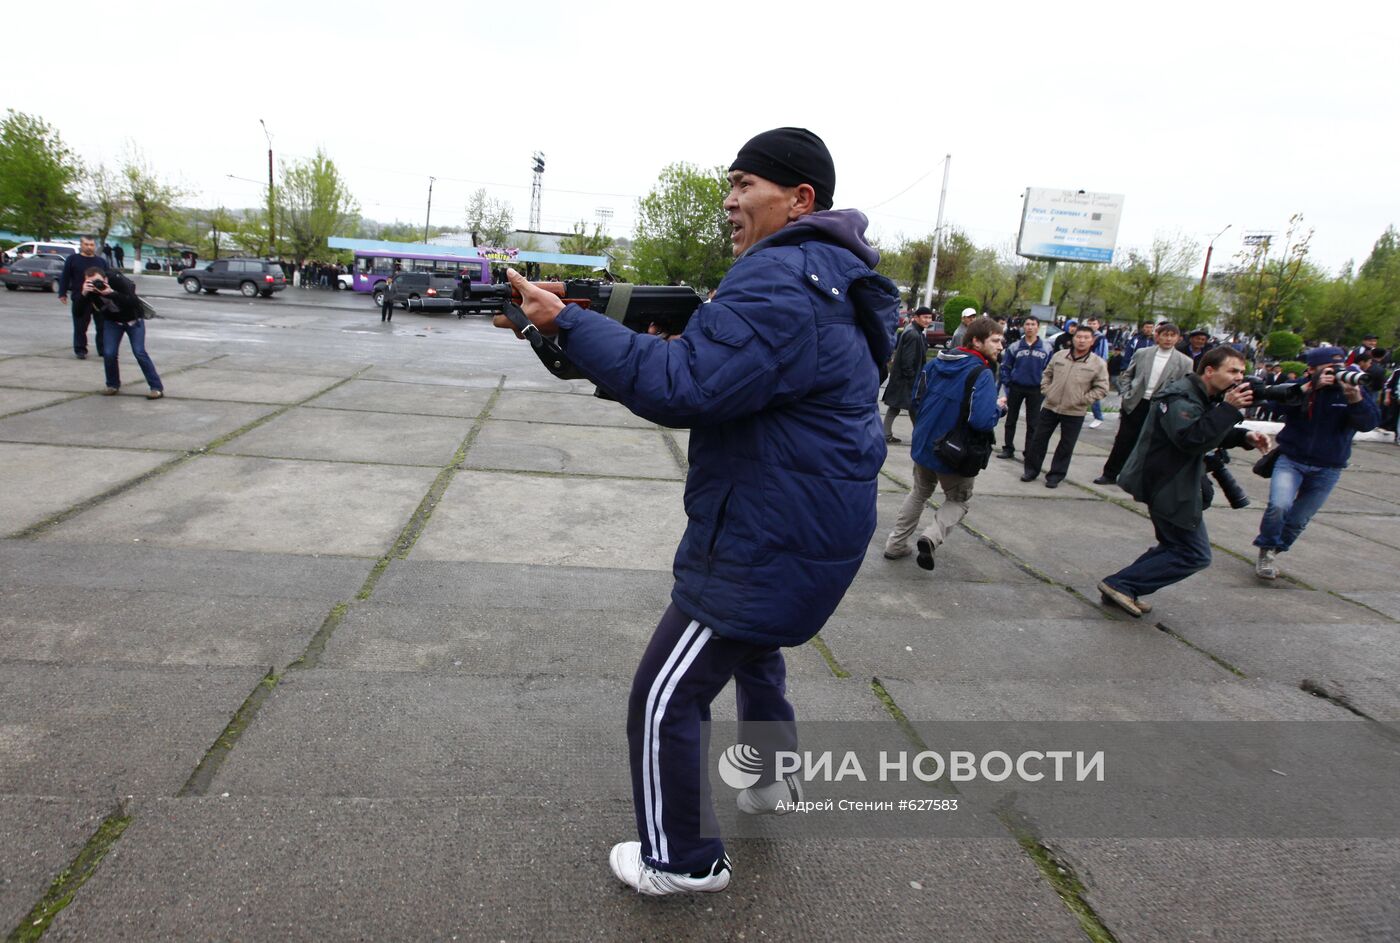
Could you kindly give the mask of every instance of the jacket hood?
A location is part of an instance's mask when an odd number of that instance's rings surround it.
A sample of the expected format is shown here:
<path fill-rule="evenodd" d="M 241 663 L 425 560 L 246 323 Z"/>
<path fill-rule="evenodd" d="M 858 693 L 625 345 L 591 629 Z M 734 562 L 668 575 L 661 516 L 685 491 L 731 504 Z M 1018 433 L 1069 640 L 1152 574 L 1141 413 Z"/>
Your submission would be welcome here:
<path fill-rule="evenodd" d="M 745 255 L 770 246 L 799 244 L 814 238 L 832 243 L 848 250 L 872 270 L 880 260 L 880 253 L 865 240 L 865 232 L 868 226 L 868 218 L 857 209 L 837 209 L 808 214 L 788 224 L 778 231 L 758 242 L 747 251 Z"/>

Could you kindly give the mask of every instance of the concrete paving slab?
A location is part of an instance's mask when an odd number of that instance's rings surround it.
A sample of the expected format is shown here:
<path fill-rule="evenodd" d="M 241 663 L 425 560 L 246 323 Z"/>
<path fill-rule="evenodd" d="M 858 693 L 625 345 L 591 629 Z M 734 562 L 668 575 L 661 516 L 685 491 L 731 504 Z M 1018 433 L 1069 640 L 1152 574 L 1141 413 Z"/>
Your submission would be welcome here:
<path fill-rule="evenodd" d="M 1024 680 L 1164 679 L 1179 678 L 1207 682 L 1217 679 L 1220 668 L 1153 627 L 1089 617 L 1080 619 L 1041 619 L 1033 609 L 1020 618 L 948 620 L 889 619 L 835 622 L 823 630 L 823 638 L 845 668 L 857 676 L 933 681 Z"/>
<path fill-rule="evenodd" d="M 109 808 L 100 803 L 63 799 L 20 796 L 0 796 L 0 862 L 0 926 L 15 928 L 47 891 L 53 880 L 66 868 L 101 822 Z"/>
<path fill-rule="evenodd" d="M 126 590 L 104 590 L 100 606 L 94 606 L 90 593 L 75 595 L 71 588 L 20 587 L 0 586 L 0 657 L 67 664 L 136 663 L 140 664 L 281 667 L 298 657 L 325 618 L 329 607 L 322 601 L 183 594 Z"/>
<path fill-rule="evenodd" d="M 663 438 L 655 429 L 615 428 L 531 422 L 497 422 L 494 409 L 492 420 L 483 427 L 467 456 L 466 467 L 490 469 L 552 472 L 679 480 L 684 474 Z"/>
<path fill-rule="evenodd" d="M 1382 839 L 1278 840 L 1254 839 L 1116 840 L 1112 841 L 1066 840 L 1055 844 L 1085 882 L 1088 901 L 1120 940 L 1163 941 L 1201 940 L 1264 941 L 1387 941 L 1400 937 L 1400 841 Z"/>
<path fill-rule="evenodd" d="M 399 604 L 448 605 L 470 608 L 550 607 L 574 610 L 613 610 L 650 609 L 659 616 L 669 603 L 674 580 L 669 569 L 632 570 L 619 568 L 424 561 L 412 559 L 392 561 L 374 589 L 374 602 Z"/>
<path fill-rule="evenodd" d="M 454 675 L 493 676 L 522 676 L 534 674 L 587 675 L 630 680 L 660 615 L 662 600 L 657 605 L 635 610 L 571 610 L 555 608 L 488 608 L 366 603 L 353 605 L 333 634 L 319 664 L 321 668 L 370 671 L 443 672 Z M 790 674 L 829 679 L 829 669 L 814 648 L 785 649 Z"/>
<path fill-rule="evenodd" d="M 0 417 L 61 401 L 68 398 L 71 394 L 54 391 L 49 392 L 18 389 L 0 388 Z"/>
<path fill-rule="evenodd" d="M 1400 568 L 1400 550 L 1368 542 L 1359 547 L 1357 538 L 1328 527 L 1308 526 L 1289 551 L 1278 556 L 1277 561 L 1281 573 L 1303 581 L 1312 586 L 1322 586 L 1337 591 L 1362 591 L 1392 585 Z M 1205 515 L 1213 542 L 1247 556 L 1252 563 L 1258 552 L 1252 543 L 1258 532 L 1263 510 L 1251 508 L 1236 512 L 1211 508 Z"/>
<path fill-rule="evenodd" d="M 630 804 L 520 797 L 419 800 L 345 799 L 209 799 L 145 803 L 119 848 L 49 929 L 52 940 L 107 939 L 279 938 L 290 940 L 436 939 L 447 940 L 789 940 L 816 939 L 1000 941 L 1083 939 L 1077 923 L 1013 840 L 846 840 L 827 843 L 748 840 L 730 842 L 735 878 L 724 894 L 644 898 L 614 880 L 605 861 L 612 843 L 634 834 Z"/>
<path fill-rule="evenodd" d="M 1400 553 L 1400 514 L 1384 516 L 1380 515 L 1322 513 L 1313 517 L 1308 527 L 1320 524 L 1339 530 L 1358 538 L 1360 543 L 1353 545 L 1360 549 L 1376 543 L 1378 553 L 1384 553 L 1383 548 Z"/>
<path fill-rule="evenodd" d="M 167 395 L 173 398 L 219 400 L 259 403 L 289 404 L 299 402 L 320 392 L 338 381 L 329 377 L 260 370 L 234 370 L 219 362 L 219 365 L 195 367 L 180 374 L 177 382 L 171 381 Z"/>
<path fill-rule="evenodd" d="M 1175 593 L 1165 592 L 1152 600 L 1154 608 L 1149 619 L 1173 626 L 1192 626 L 1226 620 L 1232 624 L 1256 623 L 1271 624 L 1286 620 L 1291 622 L 1330 625 L 1386 621 L 1386 617 L 1326 592 L 1296 589 L 1279 583 L 1221 592 L 1209 592 L 1197 597 L 1185 592 Z"/>
<path fill-rule="evenodd" d="M 1392 619 L 1400 621 L 1400 592 L 1392 591 L 1351 591 L 1339 594 L 1345 599 L 1353 600 Z"/>
<path fill-rule="evenodd" d="M 258 459 L 210 455 L 191 462 L 74 517 L 44 533 L 42 540 L 83 542 L 112 541 L 128 544 L 134 540 L 166 547 L 189 547 L 257 552 L 377 557 L 388 549 L 437 475 L 434 469 Z"/>
<path fill-rule="evenodd" d="M 914 556 L 889 561 L 883 557 L 885 542 L 905 499 L 905 494 L 882 495 L 877 498 L 877 525 L 857 579 L 879 581 L 891 580 L 931 588 L 930 584 L 982 584 L 1035 582 L 1037 578 L 1023 570 L 1013 561 L 973 534 L 958 528 L 936 551 L 935 570 L 932 574 L 917 567 Z M 984 501 L 975 492 L 964 524 L 978 530 L 978 512 L 993 499 Z M 935 510 L 925 507 L 918 532 L 932 524 Z M 942 496 L 941 489 L 932 498 L 937 502 Z"/>
<path fill-rule="evenodd" d="M 1023 721 L 1224 720 L 1344 720 L 1354 717 L 1340 708 L 1299 691 L 1296 686 L 1267 680 L 1239 679 L 1220 670 L 1216 681 L 1132 679 L 1073 680 L 1069 681 L 1011 680 L 941 682 L 890 680 L 885 685 L 894 700 L 917 727 L 920 721 Z"/>
<path fill-rule="evenodd" d="M 1023 471 L 1022 461 L 999 460 L 994 457 L 987 467 L 977 476 L 974 486 L 974 506 L 978 498 L 1008 496 L 1061 501 L 1068 500 L 1094 500 L 1093 496 L 1085 493 L 1079 489 L 1065 486 L 1055 489 L 1047 489 L 1040 483 L 1023 483 L 1019 479 Z M 912 462 L 906 456 L 899 460 L 888 459 L 883 470 L 906 488 L 913 486 Z M 939 500 L 941 491 L 935 491 L 934 501 Z"/>
<path fill-rule="evenodd" d="M 300 556 L 182 548 L 174 549 L 129 542 L 115 555 L 110 544 L 46 543 L 35 541 L 0 540 L 0 569 L 9 587 L 53 587 L 66 589 L 74 599 L 95 590 L 136 590 L 212 596 L 254 596 L 267 599 L 309 599 L 326 606 L 354 595 L 370 571 L 372 561 L 326 556 Z"/>
<path fill-rule="evenodd" d="M 685 524 L 681 482 L 533 477 L 463 470 L 453 480 L 408 559 L 421 561 L 450 560 L 669 570 Z"/>
<path fill-rule="evenodd" d="M 547 393 L 507 389 L 500 396 L 492 412 L 492 419 L 594 426 L 620 426 L 630 428 L 655 429 L 655 424 L 639 417 L 617 402 L 601 399 L 590 394 L 569 394 Z"/>
<path fill-rule="evenodd" d="M 444 385 L 475 389 L 494 390 L 500 385 L 502 378 L 501 371 L 486 371 L 447 367 L 440 363 L 422 362 L 405 365 L 399 364 L 375 364 L 361 375 L 359 379 L 408 383 L 418 385 Z"/>
<path fill-rule="evenodd" d="M 98 392 L 106 385 L 102 357 L 91 349 L 87 360 L 77 360 L 70 351 L 51 355 L 20 356 L 0 361 L 0 386 L 49 391 Z M 158 371 L 172 371 L 209 358 L 207 354 L 172 354 L 165 358 L 153 344 L 148 346 Z M 119 359 L 119 371 L 129 384 L 146 389 L 141 373 L 126 344 L 123 344 Z"/>
<path fill-rule="evenodd" d="M 236 795 L 421 797 L 465 795 L 546 796 L 625 800 L 631 795 L 625 727 L 630 679 L 569 672 L 562 675 L 531 671 L 513 677 L 319 670 L 287 673 L 225 762 L 210 791 Z M 788 695 L 802 720 L 889 722 L 889 717 L 865 684 L 817 676 L 789 676 Z M 732 684 L 713 703 L 716 721 L 735 717 Z"/>
<path fill-rule="evenodd" d="M 1024 618 L 1029 611 L 1046 618 L 1080 619 L 1091 616 L 1096 609 L 1062 589 L 1037 582 L 1024 582 L 960 586 L 953 582 L 940 582 L 915 566 L 911 559 L 890 564 L 904 570 L 909 580 L 869 580 L 858 577 L 828 623 L 834 625 L 849 619 L 921 619 L 959 624 L 964 620 Z M 872 566 L 872 558 L 867 556 L 865 567 Z"/>
<path fill-rule="evenodd" d="M 116 797 L 131 795 L 173 795 L 185 781 L 267 669 L 229 668 L 138 668 L 107 666 L 67 666 L 22 663 L 0 663 L 0 793 L 47 796 Z"/>
<path fill-rule="evenodd" d="M 352 380 L 311 401 L 307 406 L 319 408 L 470 418 L 476 418 L 491 397 L 492 389 L 462 385 L 454 386 L 370 380 Z"/>
<path fill-rule="evenodd" d="M 223 446 L 219 452 L 233 454 L 346 462 L 364 462 L 442 467 L 450 462 L 472 426 L 471 420 L 452 417 L 342 411 L 297 407 Z"/>
<path fill-rule="evenodd" d="M 1373 719 L 1387 724 L 1400 725 L 1400 680 L 1393 676 L 1385 677 L 1367 677 L 1315 679 L 1327 696 L 1334 698 Z"/>
<path fill-rule="evenodd" d="M 284 351 L 269 351 L 265 353 L 231 353 L 220 357 L 212 365 L 229 370 L 296 374 L 341 379 L 348 378 L 366 366 L 364 362 L 346 358 L 313 358 L 291 355 Z"/>
<path fill-rule="evenodd" d="M 0 489 L 0 533 L 14 533 L 99 494 L 123 482 L 137 477 L 171 460 L 179 453 L 0 443 L 0 481 L 17 483 L 21 486 Z"/>
<path fill-rule="evenodd" d="M 46 444 L 176 450 L 196 449 L 273 411 L 273 406 L 167 399 L 152 402 L 139 397 L 118 396 L 114 397 L 89 396 L 0 420 L 0 440 Z"/>

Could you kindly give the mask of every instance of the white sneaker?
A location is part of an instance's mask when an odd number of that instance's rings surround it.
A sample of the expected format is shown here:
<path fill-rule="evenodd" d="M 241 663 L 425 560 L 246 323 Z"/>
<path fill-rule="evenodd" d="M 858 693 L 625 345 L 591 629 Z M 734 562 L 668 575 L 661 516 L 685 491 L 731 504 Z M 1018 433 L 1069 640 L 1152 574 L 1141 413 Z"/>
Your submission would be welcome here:
<path fill-rule="evenodd" d="M 1278 568 L 1275 561 L 1276 551 L 1271 549 L 1260 548 L 1256 566 L 1256 574 L 1259 578 L 1267 580 L 1275 580 L 1279 574 Z"/>
<path fill-rule="evenodd" d="M 716 892 L 724 890 L 730 882 L 731 866 L 727 855 L 715 862 L 708 871 L 697 874 L 687 874 L 662 871 L 643 862 L 640 841 L 617 843 L 610 852 L 610 866 L 616 877 L 640 893 L 654 896 L 690 892 Z"/>
<path fill-rule="evenodd" d="M 762 786 L 751 787 L 740 791 L 736 798 L 736 804 L 740 812 L 751 815 L 783 815 L 795 810 L 787 804 L 803 801 L 804 793 L 800 780 L 796 776 L 789 775 L 782 780 Z"/>
<path fill-rule="evenodd" d="M 1098 419 L 1092 419 L 1089 424 L 1089 428 L 1093 429 L 1097 429 L 1103 425 L 1103 421 Z"/>

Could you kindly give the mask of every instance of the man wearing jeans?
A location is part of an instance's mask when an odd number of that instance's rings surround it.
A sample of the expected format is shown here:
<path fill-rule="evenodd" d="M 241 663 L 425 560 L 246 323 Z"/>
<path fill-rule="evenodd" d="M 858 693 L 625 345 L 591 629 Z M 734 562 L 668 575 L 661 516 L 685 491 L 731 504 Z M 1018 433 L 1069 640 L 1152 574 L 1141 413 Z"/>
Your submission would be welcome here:
<path fill-rule="evenodd" d="M 1270 581 L 1278 577 L 1276 554 L 1288 550 L 1326 500 L 1348 462 L 1354 433 L 1373 430 L 1380 422 L 1379 407 L 1364 386 L 1340 382 L 1336 375 L 1348 353 L 1340 347 L 1321 347 L 1307 354 L 1306 397 L 1296 404 L 1283 404 L 1284 426 L 1278 436 L 1279 453 L 1271 479 L 1269 503 L 1263 515 L 1259 533 L 1253 543 L 1259 550 L 1255 574 Z"/>
<path fill-rule="evenodd" d="M 1269 444 L 1267 436 L 1240 428 L 1244 410 L 1252 403 L 1252 390 L 1239 384 L 1246 374 L 1244 356 L 1228 347 L 1220 347 L 1203 354 L 1197 371 L 1179 379 L 1152 399 L 1142 435 L 1118 479 L 1121 486 L 1138 501 L 1146 503 L 1158 543 L 1121 570 L 1106 577 L 1097 585 L 1104 601 L 1138 618 L 1152 607 L 1142 598 L 1210 566 L 1211 550 L 1203 514 L 1213 492 L 1205 481 L 1204 456 L 1218 448 L 1250 447 L 1265 451 Z"/>

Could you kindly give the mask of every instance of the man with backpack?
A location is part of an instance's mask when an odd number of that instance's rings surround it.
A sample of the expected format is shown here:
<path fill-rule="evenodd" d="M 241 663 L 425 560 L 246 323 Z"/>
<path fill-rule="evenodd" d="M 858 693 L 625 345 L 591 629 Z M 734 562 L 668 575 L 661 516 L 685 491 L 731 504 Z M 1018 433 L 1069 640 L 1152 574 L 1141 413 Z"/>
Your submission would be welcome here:
<path fill-rule="evenodd" d="M 910 556 L 909 540 L 918 527 L 923 508 L 937 485 L 943 487 L 944 499 L 930 527 L 916 539 L 918 565 L 927 571 L 935 569 L 934 552 L 967 513 L 975 477 L 990 456 L 994 441 L 993 432 L 1002 411 L 998 403 L 996 366 L 1004 338 L 1000 324 L 986 315 L 969 322 L 960 347 L 943 351 L 925 366 L 913 393 L 914 429 L 912 447 L 914 485 L 902 506 L 885 544 L 884 555 L 888 560 Z"/>

